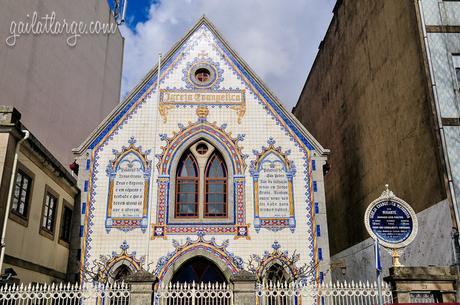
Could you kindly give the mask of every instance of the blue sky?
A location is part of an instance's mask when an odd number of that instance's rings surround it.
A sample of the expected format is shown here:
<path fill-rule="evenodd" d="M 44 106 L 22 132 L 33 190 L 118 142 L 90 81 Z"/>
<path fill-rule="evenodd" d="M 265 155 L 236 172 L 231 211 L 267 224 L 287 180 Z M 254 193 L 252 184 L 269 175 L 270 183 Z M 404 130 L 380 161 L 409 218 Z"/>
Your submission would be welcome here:
<path fill-rule="evenodd" d="M 126 14 L 126 23 L 130 28 L 134 30 L 137 23 L 143 23 L 147 21 L 149 17 L 149 9 L 152 4 L 156 5 L 160 5 L 160 0 L 128 0 L 128 4 Z M 109 5 L 113 8 L 114 4 L 114 0 L 108 0 Z"/>
<path fill-rule="evenodd" d="M 152 4 L 157 5 L 161 5 L 160 0 L 134 0 L 132 1 L 128 1 L 129 6 L 127 8 L 126 16 L 126 20 L 128 25 L 131 29 L 135 29 L 136 24 L 140 22 L 142 23 L 147 21 L 149 17 L 149 9 Z"/>
<path fill-rule="evenodd" d="M 155 63 L 159 52 L 166 53 L 194 24 L 204 14 L 211 20 L 230 44 L 264 81 L 289 110 L 295 105 L 318 49 L 318 45 L 324 36 L 332 16 L 332 9 L 336 0 L 137 0 L 128 0 L 126 23 L 121 28 L 125 43 L 122 89 L 122 96 L 126 95 L 144 76 Z"/>

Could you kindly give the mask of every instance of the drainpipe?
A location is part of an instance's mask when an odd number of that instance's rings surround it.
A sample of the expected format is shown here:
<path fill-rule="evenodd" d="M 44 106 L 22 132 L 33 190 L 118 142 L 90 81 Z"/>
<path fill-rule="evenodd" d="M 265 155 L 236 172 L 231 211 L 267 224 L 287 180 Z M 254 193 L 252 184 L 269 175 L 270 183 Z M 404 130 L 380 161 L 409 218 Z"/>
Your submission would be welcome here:
<path fill-rule="evenodd" d="M 22 130 L 24 137 L 18 141 L 16 145 L 15 152 L 10 180 L 9 190 L 6 204 L 4 217 L 3 222 L 3 226 L 0 245 L 1 249 L 0 256 L 0 274 L 3 266 L 4 257 L 5 253 L 5 241 L 6 231 L 8 216 L 10 211 L 12 198 L 15 182 L 15 178 L 18 158 L 19 150 L 22 143 L 29 138 L 30 134 L 28 130 Z"/>

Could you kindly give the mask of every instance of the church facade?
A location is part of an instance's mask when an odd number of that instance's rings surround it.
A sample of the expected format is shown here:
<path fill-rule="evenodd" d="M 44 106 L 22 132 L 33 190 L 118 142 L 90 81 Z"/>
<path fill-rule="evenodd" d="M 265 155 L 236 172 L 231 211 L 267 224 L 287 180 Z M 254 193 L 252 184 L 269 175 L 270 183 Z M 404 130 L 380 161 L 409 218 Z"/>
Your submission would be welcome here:
<path fill-rule="evenodd" d="M 154 274 L 161 283 L 176 282 L 228 282 L 231 276 L 243 270 L 255 273 L 259 281 L 325 280 L 329 273 L 329 254 L 323 178 L 323 167 L 328 153 L 283 106 L 227 43 L 207 19 L 202 17 L 130 94 L 88 138 L 80 147 L 74 150 L 79 164 L 79 183 L 81 190 L 81 281 L 114 281 L 139 270 L 146 270 Z"/>

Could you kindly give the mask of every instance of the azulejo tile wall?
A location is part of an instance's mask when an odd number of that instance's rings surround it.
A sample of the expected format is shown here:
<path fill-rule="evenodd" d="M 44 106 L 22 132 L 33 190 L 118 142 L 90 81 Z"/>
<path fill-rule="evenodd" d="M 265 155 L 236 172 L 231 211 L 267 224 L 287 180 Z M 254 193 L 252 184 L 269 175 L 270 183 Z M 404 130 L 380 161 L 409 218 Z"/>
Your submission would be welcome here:
<path fill-rule="evenodd" d="M 326 160 L 327 151 L 301 126 L 227 44 L 208 20 L 203 17 L 192 29 L 163 59 L 158 87 L 158 67 L 153 69 L 140 84 L 78 149 L 80 167 L 79 182 L 83 191 L 82 216 L 82 250 L 81 269 L 83 282 L 98 279 L 109 280 L 123 264 L 132 272 L 143 268 L 162 278 L 186 256 L 205 255 L 223 269 L 224 274 L 234 274 L 244 269 L 255 272 L 262 281 L 267 268 L 277 263 L 294 279 L 320 280 L 328 276 L 329 260 L 322 166 Z M 205 179 L 198 180 L 196 190 L 197 211 L 195 217 L 182 217 L 176 213 L 177 187 L 176 179 L 182 156 L 191 151 L 196 154 L 199 166 L 201 158 L 193 146 L 200 141 L 207 144 L 212 152 L 221 156 L 225 173 L 225 213 L 215 218 L 205 213 L 209 207 L 204 202 L 213 195 L 206 195 Z"/>

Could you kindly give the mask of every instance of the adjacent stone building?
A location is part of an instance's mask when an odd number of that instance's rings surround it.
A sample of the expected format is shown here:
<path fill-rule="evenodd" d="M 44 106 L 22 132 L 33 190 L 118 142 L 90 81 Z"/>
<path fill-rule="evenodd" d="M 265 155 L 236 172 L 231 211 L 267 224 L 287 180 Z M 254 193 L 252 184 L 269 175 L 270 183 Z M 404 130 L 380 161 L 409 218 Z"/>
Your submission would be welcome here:
<path fill-rule="evenodd" d="M 22 131 L 26 129 L 20 120 L 20 113 L 11 106 L 0 106 L 0 223 L 7 219 L 4 262 L 2 268 L 2 275 L 5 275 L 5 270 L 12 269 L 16 275 L 9 279 L 24 283 L 40 283 L 65 282 L 72 279 L 68 268 L 70 250 L 79 246 L 78 240 L 78 232 L 72 232 L 72 225 L 76 222 L 78 227 L 78 217 L 75 221 L 74 205 L 79 202 L 79 190 L 77 186 L 77 181 L 64 167 L 43 145 L 32 133 L 21 145 L 18 141 L 26 136 Z M 11 210 L 5 216 L 5 210 L 11 181 L 14 185 L 10 203 Z M 16 173 L 12 174 L 15 151 L 19 145 L 17 169 Z M 76 244 L 74 237 L 77 237 Z"/>
<path fill-rule="evenodd" d="M 459 124 L 460 44 L 460 2 L 435 0 L 398 1 L 343 0 L 336 3 L 332 20 L 293 113 L 324 145 L 331 149 L 325 180 L 333 279 L 367 280 L 374 275 L 371 241 L 365 229 L 363 218 L 366 206 L 382 193 L 385 183 L 400 197 L 409 202 L 418 214 L 419 232 L 415 242 L 403 252 L 402 263 L 411 266 L 450 265 L 454 262 L 452 246 L 451 233 L 458 230 L 458 206 L 460 199 L 460 128 Z M 390 266 L 389 256 L 384 254 L 385 273 Z"/>
<path fill-rule="evenodd" d="M 21 112 L 23 122 L 58 159 L 63 164 L 73 163 L 72 148 L 78 145 L 119 102 L 123 55 L 123 39 L 106 0 L 65 1 L 45 0 L 8 0 L 2 2 L 0 12 L 0 91 L 2 95 L 1 104 L 13 105 Z M 44 23 L 44 16 L 50 18 L 54 11 L 55 15 L 54 24 L 67 22 L 70 26 L 73 22 L 85 25 L 88 30 L 91 23 L 111 24 L 115 32 L 109 35 L 99 34 L 82 34 L 77 38 L 75 46 L 69 46 L 67 42 L 76 29 L 72 28 L 61 34 L 27 34 L 25 28 L 20 26 L 20 21 L 31 27 L 38 22 Z M 15 44 L 11 46 L 7 45 L 7 40 L 13 33 L 17 35 Z M 36 13 L 36 23 L 32 22 Z M 12 44 L 11 38 L 8 43 Z"/>
<path fill-rule="evenodd" d="M 322 169 L 328 153 L 285 108 L 228 44 L 204 16 L 161 60 L 161 65 L 154 67 L 127 97 L 75 151 L 80 168 L 78 182 L 82 190 L 82 238 L 81 271 L 83 281 L 111 282 L 140 270 L 146 270 L 157 277 L 161 284 L 180 282 L 228 282 L 236 275 L 249 271 L 254 273 L 259 281 L 323 280 L 328 276 L 329 262 L 328 238 Z"/>

